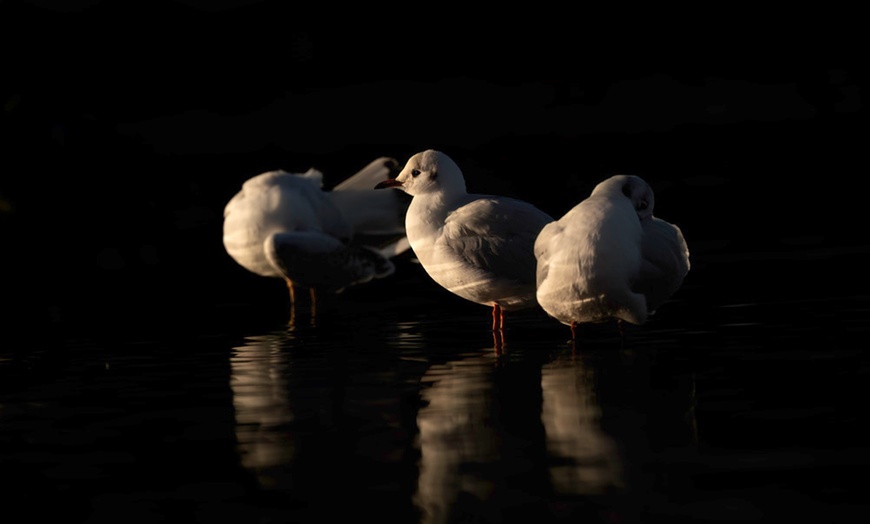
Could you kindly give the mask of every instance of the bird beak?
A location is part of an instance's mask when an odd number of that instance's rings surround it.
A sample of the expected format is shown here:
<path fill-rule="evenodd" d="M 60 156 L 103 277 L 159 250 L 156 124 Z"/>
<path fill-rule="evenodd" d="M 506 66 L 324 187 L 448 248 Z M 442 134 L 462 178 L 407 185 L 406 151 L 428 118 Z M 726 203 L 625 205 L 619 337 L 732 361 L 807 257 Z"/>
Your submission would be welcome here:
<path fill-rule="evenodd" d="M 377 184 L 373 189 L 380 189 L 394 187 L 402 187 L 403 183 L 396 179 L 387 179 Z"/>

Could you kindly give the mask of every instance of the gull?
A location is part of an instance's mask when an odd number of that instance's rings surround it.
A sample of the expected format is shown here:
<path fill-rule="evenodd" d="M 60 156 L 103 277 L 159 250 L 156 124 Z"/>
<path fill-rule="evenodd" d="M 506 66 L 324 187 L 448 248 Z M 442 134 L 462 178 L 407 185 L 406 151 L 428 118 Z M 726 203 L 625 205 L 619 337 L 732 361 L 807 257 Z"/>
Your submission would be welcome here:
<path fill-rule="evenodd" d="M 549 224 L 541 230 L 534 247 L 537 260 L 537 301 L 548 315 L 571 327 L 573 341 L 577 324 L 601 322 L 612 319 L 637 325 L 645 323 L 650 315 L 680 287 L 690 268 L 689 253 L 685 239 L 679 227 L 653 216 L 654 196 L 652 189 L 642 178 L 632 175 L 615 175 L 599 183 L 588 197 L 556 221 Z"/>
<path fill-rule="evenodd" d="M 536 307 L 534 242 L 541 229 L 554 219 L 530 203 L 508 197 L 467 193 L 465 179 L 458 165 L 443 152 L 430 149 L 412 156 L 397 177 L 377 183 L 376 189 L 390 187 L 397 188 L 412 196 L 405 218 L 405 231 L 412 250 L 427 274 L 443 288 L 469 301 L 492 307 L 494 334 L 504 328 L 504 311 Z"/>
<path fill-rule="evenodd" d="M 290 293 L 291 309 L 296 303 L 295 285 L 309 289 L 314 313 L 318 291 L 338 293 L 348 287 L 391 275 L 396 268 L 390 259 L 409 249 L 403 223 L 407 200 L 372 189 L 372 184 L 397 171 L 399 162 L 387 156 L 373 161 L 361 170 L 329 191 L 323 191 L 323 173 L 313 167 L 303 173 L 293 173 L 282 170 L 264 172 L 245 181 L 241 189 L 227 204 L 224 211 L 223 242 L 226 251 L 239 265 L 258 275 L 284 279 Z"/>

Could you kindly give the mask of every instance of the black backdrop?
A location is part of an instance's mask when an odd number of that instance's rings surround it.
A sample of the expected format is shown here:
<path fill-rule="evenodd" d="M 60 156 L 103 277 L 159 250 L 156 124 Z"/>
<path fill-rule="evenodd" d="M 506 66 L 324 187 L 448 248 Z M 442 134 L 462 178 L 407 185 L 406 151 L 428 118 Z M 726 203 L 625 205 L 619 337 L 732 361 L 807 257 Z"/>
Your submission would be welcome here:
<path fill-rule="evenodd" d="M 866 292 L 866 279 L 856 277 L 867 249 L 863 199 L 865 192 L 864 62 L 849 13 L 806 13 L 645 13 L 539 12 L 498 13 L 373 11 L 337 5 L 304 6 L 275 1 L 110 3 L 93 0 L 56 4 L 44 1 L 0 3 L 4 49 L 0 173 L 0 219 L 4 324 L 23 335 L 95 321 L 106 327 L 133 320 L 152 326 L 180 325 L 241 305 L 283 305 L 284 290 L 244 272 L 222 251 L 221 210 L 245 178 L 270 169 L 322 169 L 330 186 L 381 154 L 404 160 L 419 150 L 436 147 L 450 154 L 465 171 L 470 190 L 522 197 L 556 216 L 568 210 L 605 177 L 619 172 L 643 175 L 657 192 L 657 215 L 681 225 L 692 247 L 694 284 L 717 284 L 720 292 L 742 298 Z"/>

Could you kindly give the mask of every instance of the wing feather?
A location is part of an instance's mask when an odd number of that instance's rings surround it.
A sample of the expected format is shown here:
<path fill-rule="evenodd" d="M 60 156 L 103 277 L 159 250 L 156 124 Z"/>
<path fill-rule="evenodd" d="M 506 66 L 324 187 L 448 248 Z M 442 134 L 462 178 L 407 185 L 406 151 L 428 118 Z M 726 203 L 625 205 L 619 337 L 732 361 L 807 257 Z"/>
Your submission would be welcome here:
<path fill-rule="evenodd" d="M 446 220 L 440 246 L 482 271 L 495 274 L 505 279 L 520 282 L 535 282 L 536 262 L 534 250 L 535 241 L 542 228 L 553 220 L 550 216 L 528 203 L 513 199 L 492 197 L 477 199 L 451 213 Z"/>

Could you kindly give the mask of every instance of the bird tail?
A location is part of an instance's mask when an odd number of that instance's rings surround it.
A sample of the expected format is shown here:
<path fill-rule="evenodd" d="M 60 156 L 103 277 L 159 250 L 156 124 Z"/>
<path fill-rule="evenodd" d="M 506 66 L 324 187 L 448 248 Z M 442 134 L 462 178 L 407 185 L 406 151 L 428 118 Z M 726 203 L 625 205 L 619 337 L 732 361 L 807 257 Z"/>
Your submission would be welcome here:
<path fill-rule="evenodd" d="M 401 254 L 410 249 L 410 243 L 405 235 L 397 240 L 377 250 L 384 258 L 392 258 Z"/>
<path fill-rule="evenodd" d="M 376 184 L 388 178 L 391 178 L 399 173 L 399 164 L 396 159 L 389 157 L 379 157 L 371 162 L 359 171 L 338 184 L 332 189 L 335 191 L 358 190 L 372 190 Z"/>

